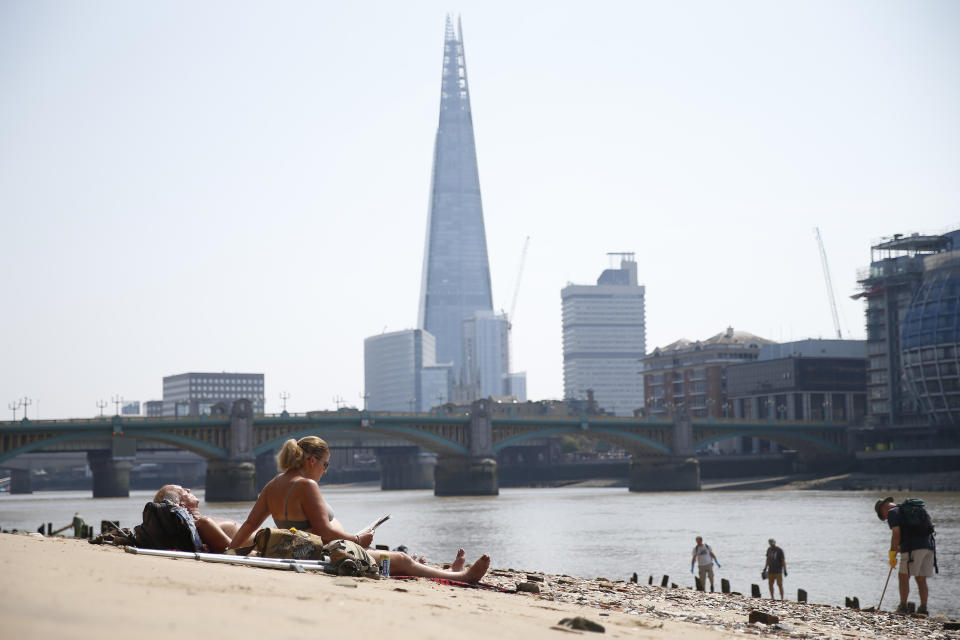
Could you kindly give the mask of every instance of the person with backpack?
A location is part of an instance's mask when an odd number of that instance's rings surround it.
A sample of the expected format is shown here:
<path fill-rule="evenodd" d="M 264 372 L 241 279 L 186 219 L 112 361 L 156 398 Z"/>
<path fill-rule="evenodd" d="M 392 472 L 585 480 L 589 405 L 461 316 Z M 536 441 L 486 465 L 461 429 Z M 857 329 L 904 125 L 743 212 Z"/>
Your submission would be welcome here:
<path fill-rule="evenodd" d="M 705 589 L 705 580 L 709 576 L 710 586 L 710 591 L 714 592 L 714 578 L 713 563 L 716 561 L 718 568 L 720 563 L 709 545 L 704 544 L 701 536 L 696 536 L 696 542 L 691 561 L 691 573 L 694 569 L 694 565 L 698 565 L 700 585 L 701 589 Z"/>
<path fill-rule="evenodd" d="M 763 572 L 767 577 L 771 598 L 775 600 L 774 593 L 774 581 L 779 586 L 780 599 L 784 600 L 783 579 L 787 572 L 784 551 L 776 545 L 775 539 L 771 538 L 768 540 L 769 546 L 766 552 L 766 560 Z"/>
<path fill-rule="evenodd" d="M 900 603 L 896 612 L 902 614 L 909 613 L 908 604 L 910 575 L 915 577 L 921 603 L 916 613 L 927 615 L 928 611 L 927 606 L 929 592 L 926 578 L 932 577 L 936 566 L 934 526 L 922 500 L 911 498 L 898 505 L 891 496 L 876 502 L 875 507 L 876 514 L 881 521 L 886 520 L 892 532 L 889 553 L 889 559 L 891 570 L 897 566 L 897 553 L 900 552 L 900 565 L 898 573 Z"/>

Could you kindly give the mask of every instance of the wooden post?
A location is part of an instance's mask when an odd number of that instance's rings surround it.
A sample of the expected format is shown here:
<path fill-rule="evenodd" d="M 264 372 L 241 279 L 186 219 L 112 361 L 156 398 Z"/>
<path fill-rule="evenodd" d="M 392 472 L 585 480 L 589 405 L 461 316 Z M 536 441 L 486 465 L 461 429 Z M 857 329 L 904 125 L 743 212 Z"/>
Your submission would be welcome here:
<path fill-rule="evenodd" d="M 751 584 L 751 596 L 755 598 L 761 598 L 761 596 L 760 587 L 756 584 Z"/>
<path fill-rule="evenodd" d="M 635 571 L 630 578 L 630 582 L 635 584 L 638 583 L 638 575 Z"/>
<path fill-rule="evenodd" d="M 797 595 L 797 599 L 798 603 L 803 602 L 801 603 L 806 603 L 807 601 L 807 592 L 803 589 L 798 589 Z"/>
<path fill-rule="evenodd" d="M 730 585 L 729 580 L 725 579 L 727 578 L 722 578 L 721 581 L 721 589 L 722 593 L 727 594 L 731 593 L 730 592 Z"/>
<path fill-rule="evenodd" d="M 661 583 L 661 587 L 667 587 L 669 583 L 669 576 L 665 574 L 662 579 Z"/>
<path fill-rule="evenodd" d="M 701 592 L 704 591 L 704 586 L 702 581 L 700 577 L 696 576 L 695 577 L 695 586 L 696 590 Z"/>
<path fill-rule="evenodd" d="M 653 583 L 653 577 L 654 576 L 650 575 L 648 581 L 648 585 L 652 585 Z"/>

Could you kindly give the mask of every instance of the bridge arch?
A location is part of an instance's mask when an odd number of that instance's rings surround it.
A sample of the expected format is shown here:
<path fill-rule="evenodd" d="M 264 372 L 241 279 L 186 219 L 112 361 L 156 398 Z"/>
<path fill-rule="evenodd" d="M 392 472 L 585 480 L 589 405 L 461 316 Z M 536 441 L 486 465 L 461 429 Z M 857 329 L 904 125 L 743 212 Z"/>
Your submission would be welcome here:
<path fill-rule="evenodd" d="M 671 450 L 669 446 L 640 434 L 630 431 L 610 426 L 592 426 L 588 429 L 583 429 L 580 423 L 549 427 L 528 431 L 512 436 L 493 444 L 492 448 L 495 453 L 507 447 L 514 446 L 526 440 L 555 436 L 574 433 L 610 443 L 624 448 L 631 452 L 648 453 L 652 450 L 657 454 L 670 454 Z"/>
<path fill-rule="evenodd" d="M 468 448 L 456 442 L 435 434 L 400 425 L 384 425 L 374 424 L 368 427 L 362 427 L 345 424 L 318 425 L 314 424 L 295 429 L 259 444 L 253 449 L 256 455 L 281 448 L 284 442 L 290 438 L 297 439 L 307 436 L 314 435 L 330 441 L 337 436 L 377 435 L 387 438 L 399 438 L 433 453 L 445 454 L 468 455 Z M 375 444 L 367 443 L 372 448 L 376 448 Z"/>
<path fill-rule="evenodd" d="M 693 448 L 696 450 L 722 440 L 740 437 L 757 437 L 804 452 L 828 452 L 832 454 L 843 455 L 847 453 L 846 448 L 840 444 L 828 440 L 821 437 L 797 431 L 785 432 L 771 429 L 757 428 L 750 428 L 711 435 L 701 440 L 693 442 Z M 796 446 L 805 444 L 810 446 Z"/>

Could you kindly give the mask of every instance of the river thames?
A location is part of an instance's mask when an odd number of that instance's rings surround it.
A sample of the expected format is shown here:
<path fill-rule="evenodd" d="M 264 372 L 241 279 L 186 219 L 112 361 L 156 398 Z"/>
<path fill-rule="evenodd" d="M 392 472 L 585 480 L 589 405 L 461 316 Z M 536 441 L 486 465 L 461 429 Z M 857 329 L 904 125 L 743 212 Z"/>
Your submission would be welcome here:
<path fill-rule="evenodd" d="M 733 590 L 749 595 L 751 583 L 760 584 L 764 595 L 769 596 L 766 583 L 759 578 L 769 537 L 785 550 L 788 572 L 784 586 L 787 599 L 796 599 L 797 588 L 807 589 L 810 602 L 843 606 L 845 596 L 858 596 L 862 607 L 877 606 L 888 573 L 887 554 L 890 535 L 888 526 L 877 519 L 872 506 L 881 495 L 870 492 L 787 490 L 669 493 L 631 493 L 623 488 L 569 488 L 503 489 L 497 497 L 434 497 L 431 491 L 381 491 L 375 485 L 320 487 L 347 531 L 359 530 L 383 513 L 393 517 L 378 530 L 374 543 L 405 547 L 434 561 L 451 561 L 458 547 L 466 549 L 469 561 L 483 553 L 491 555 L 493 568 L 512 568 L 592 578 L 627 579 L 636 571 L 644 584 L 652 574 L 656 585 L 665 573 L 681 587 L 694 585 L 689 565 L 696 535 L 702 535 L 723 565 L 716 569 L 716 590 L 722 577 L 729 579 Z M 93 499 L 90 492 L 60 492 L 19 495 L 0 494 L 0 528 L 36 531 L 40 523 L 51 522 L 55 529 L 70 522 L 75 512 L 98 528 L 101 519 L 119 520 L 123 528 L 140 523 L 142 507 L 153 494 L 134 490 L 129 498 Z M 939 574 L 930 579 L 930 611 L 960 618 L 960 493 L 917 494 L 925 500 L 937 530 Z M 201 503 L 202 512 L 243 521 L 253 503 Z M 884 598 L 884 610 L 895 608 L 898 596 L 895 575 Z M 911 600 L 919 602 L 915 583 L 911 581 Z M 898 500 L 911 496 L 905 493 L 893 493 Z"/>

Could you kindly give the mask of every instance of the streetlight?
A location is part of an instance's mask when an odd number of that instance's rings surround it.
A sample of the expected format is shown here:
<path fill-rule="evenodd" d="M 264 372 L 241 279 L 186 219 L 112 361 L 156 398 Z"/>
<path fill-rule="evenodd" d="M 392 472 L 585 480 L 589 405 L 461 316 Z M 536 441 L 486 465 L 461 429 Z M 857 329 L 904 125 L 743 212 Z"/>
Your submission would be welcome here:
<path fill-rule="evenodd" d="M 32 402 L 31 398 L 24 396 L 20 401 L 20 405 L 23 409 L 23 420 L 27 420 L 28 416 L 28 407 Z"/>
<path fill-rule="evenodd" d="M 96 402 L 96 406 L 100 409 L 100 417 L 103 417 L 103 410 L 104 408 L 107 404 L 107 402 L 101 399 Z"/>
<path fill-rule="evenodd" d="M 116 393 L 111 400 L 116 406 L 116 415 L 120 415 L 120 405 L 123 401 L 123 397 Z"/>
<path fill-rule="evenodd" d="M 289 400 L 290 395 L 288 392 L 284 391 L 279 394 L 279 396 L 282 402 L 282 413 L 286 413 L 286 402 L 288 398 Z"/>
<path fill-rule="evenodd" d="M 724 402 L 722 406 L 723 408 L 724 413 L 724 417 L 725 419 L 729 417 L 729 411 L 731 407 L 730 403 L 728 402 Z"/>
<path fill-rule="evenodd" d="M 8 409 L 12 410 L 13 414 L 12 420 L 15 421 L 16 419 L 16 412 L 19 406 L 17 401 L 12 402 L 8 404 Z"/>

